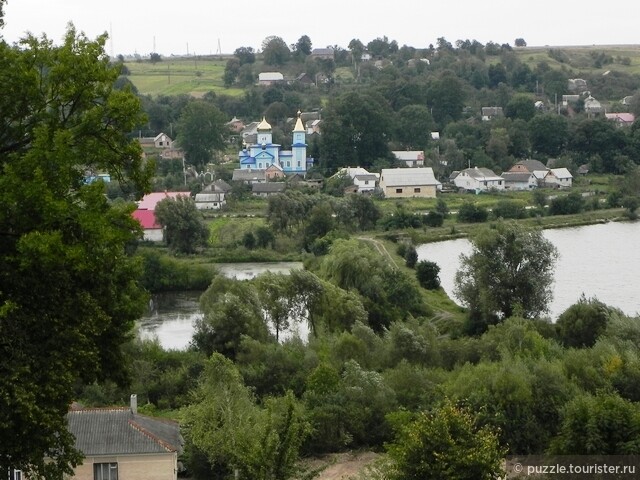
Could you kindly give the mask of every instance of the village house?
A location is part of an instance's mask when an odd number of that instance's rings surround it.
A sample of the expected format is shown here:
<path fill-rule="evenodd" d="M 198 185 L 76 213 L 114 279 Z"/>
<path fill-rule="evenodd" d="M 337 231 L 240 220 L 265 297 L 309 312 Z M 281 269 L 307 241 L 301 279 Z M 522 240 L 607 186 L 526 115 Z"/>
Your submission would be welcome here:
<path fill-rule="evenodd" d="M 232 181 L 237 182 L 242 182 L 247 184 L 262 183 L 266 182 L 266 175 L 265 170 L 245 169 L 234 169 L 232 176 Z"/>
<path fill-rule="evenodd" d="M 138 413 L 136 396 L 132 394 L 130 408 L 96 408 L 86 409 L 74 407 L 67 414 L 68 429 L 75 438 L 75 447 L 85 455 L 82 463 L 76 467 L 72 478 L 78 480 L 176 480 L 179 468 L 178 455 L 182 453 L 183 443 L 178 423 L 172 421 L 145 416 Z"/>
<path fill-rule="evenodd" d="M 481 107 L 481 117 L 483 121 L 488 121 L 503 116 L 503 111 L 502 107 L 493 106 L 491 107 Z"/>
<path fill-rule="evenodd" d="M 287 185 L 283 182 L 267 182 L 265 183 L 256 183 L 252 184 L 252 194 L 255 196 L 266 197 L 278 193 L 282 193 L 285 189 Z"/>
<path fill-rule="evenodd" d="M 195 195 L 195 203 L 197 208 L 203 210 L 220 210 L 226 203 L 226 196 L 231 190 L 231 186 L 222 180 L 216 180 L 216 181 L 208 185 L 200 192 Z"/>
<path fill-rule="evenodd" d="M 155 192 L 145 195 L 138 203 L 137 209 L 131 215 L 141 224 L 143 231 L 143 239 L 148 241 L 159 242 L 163 241 L 163 228 L 157 221 L 154 213 L 157 203 L 167 198 L 175 199 L 180 196 L 190 196 L 189 192 L 168 192 Z"/>
<path fill-rule="evenodd" d="M 333 60 L 334 58 L 334 50 L 331 48 L 316 48 L 311 51 L 310 56 L 311 58 L 316 59 L 320 59 Z"/>
<path fill-rule="evenodd" d="M 461 171 L 453 177 L 453 182 L 459 190 L 460 189 L 477 193 L 490 190 L 504 190 L 504 179 L 496 174 L 491 170 L 486 168 L 473 167 L 475 168 L 468 168 Z"/>
<path fill-rule="evenodd" d="M 351 178 L 353 182 L 353 188 L 348 190 L 352 193 L 360 193 L 373 192 L 375 189 L 379 178 L 379 174 L 369 172 L 365 169 L 361 167 L 344 167 L 331 177 L 333 178 L 341 176 L 347 176 Z"/>
<path fill-rule="evenodd" d="M 424 157 L 424 151 L 392 151 L 392 153 L 395 157 L 397 161 L 404 163 L 408 167 L 422 167 L 424 164 L 425 155 Z"/>
<path fill-rule="evenodd" d="M 619 112 L 621 113 L 605 113 L 605 118 L 612 121 L 616 123 L 616 125 L 622 127 L 626 126 L 630 126 L 635 122 L 635 117 L 633 113 Z"/>
<path fill-rule="evenodd" d="M 501 175 L 504 180 L 504 186 L 505 190 L 530 190 L 536 188 L 538 184 L 536 177 L 530 172 L 503 172 Z"/>
<path fill-rule="evenodd" d="M 278 72 L 260 72 L 258 78 L 258 84 L 264 86 L 269 86 L 277 83 L 284 82 L 284 77 L 282 73 Z"/>
<path fill-rule="evenodd" d="M 432 168 L 428 167 L 421 167 L 417 168 L 406 168 L 382 169 L 380 176 L 379 186 L 386 198 L 408 198 L 412 197 L 429 198 L 435 198 L 437 190 L 441 189 L 441 183 L 435 179 Z"/>
<path fill-rule="evenodd" d="M 572 185 L 573 176 L 572 175 L 567 168 L 554 168 L 549 170 L 553 178 L 551 186 L 559 188 L 570 188 Z"/>
<path fill-rule="evenodd" d="M 154 137 L 139 137 L 138 140 L 141 146 L 154 148 L 161 149 L 169 149 L 173 147 L 173 140 L 169 136 L 164 133 L 160 133 Z"/>

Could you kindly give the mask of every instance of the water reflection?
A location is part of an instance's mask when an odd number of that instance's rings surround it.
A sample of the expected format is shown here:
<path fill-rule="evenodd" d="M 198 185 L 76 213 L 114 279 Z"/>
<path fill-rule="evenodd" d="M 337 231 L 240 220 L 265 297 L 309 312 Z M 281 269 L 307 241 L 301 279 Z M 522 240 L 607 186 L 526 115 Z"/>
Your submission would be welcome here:
<path fill-rule="evenodd" d="M 199 307 L 199 298 L 202 292 L 196 291 L 188 292 L 173 292 L 154 295 L 151 299 L 148 310 L 137 323 L 139 337 L 143 339 L 157 339 L 162 347 L 166 349 L 186 349 L 190 345 L 196 321 L 204 316 Z M 276 273 L 288 273 L 292 270 L 304 268 L 302 262 L 285 262 L 265 263 L 233 263 L 217 264 L 218 269 L 223 276 L 240 280 L 251 279 L 262 273 L 269 271 Z M 306 339 L 308 334 L 307 324 L 297 324 L 289 331 L 280 335 L 284 339 L 294 336 Z"/>

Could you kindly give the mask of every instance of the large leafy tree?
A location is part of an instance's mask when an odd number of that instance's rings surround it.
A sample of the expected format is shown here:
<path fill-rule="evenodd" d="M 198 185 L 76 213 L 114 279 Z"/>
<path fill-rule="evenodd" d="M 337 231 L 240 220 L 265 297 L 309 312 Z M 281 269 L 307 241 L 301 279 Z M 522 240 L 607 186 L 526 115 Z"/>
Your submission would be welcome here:
<path fill-rule="evenodd" d="M 127 204 L 109 205 L 103 183 L 85 184 L 86 171 L 106 171 L 139 194 L 148 189 L 150 171 L 144 167 L 139 144 L 126 135 L 144 122 L 138 99 L 128 92 L 113 89 L 120 70 L 111 66 L 104 50 L 106 35 L 91 40 L 70 25 L 59 46 L 49 40 L 28 35 L 19 46 L 10 46 L 0 39 L 0 77 L 4 90 L 0 103 L 0 315 L 0 472 L 10 467 L 23 470 L 30 478 L 63 478 L 79 460 L 72 436 L 67 432 L 65 416 L 78 384 L 111 378 L 123 382 L 126 377 L 121 345 L 130 336 L 134 320 L 142 313 L 145 295 L 136 280 L 140 274 L 137 263 L 132 259 L 130 246 L 140 232 Z"/>
<path fill-rule="evenodd" d="M 160 201 L 156 207 L 155 214 L 157 220 L 164 228 L 164 234 L 165 240 L 170 249 L 177 252 L 190 254 L 195 252 L 199 249 L 206 246 L 209 238 L 209 230 L 203 218 L 202 214 L 197 208 L 193 199 L 185 195 L 174 198 L 168 198 Z"/>
<path fill-rule="evenodd" d="M 488 323 L 493 323 L 508 318 L 517 313 L 526 318 L 534 318 L 547 311 L 552 295 L 553 268 L 557 257 L 557 251 L 553 244 L 545 238 L 540 230 L 529 230 L 515 223 L 499 222 L 494 227 L 481 231 L 472 241 L 472 252 L 468 255 L 461 255 L 461 267 L 455 278 L 455 293 L 469 308 L 475 331 L 482 331 Z"/>
<path fill-rule="evenodd" d="M 202 100 L 192 100 L 184 108 L 179 118 L 177 127 L 178 131 L 177 141 L 185 153 L 186 160 L 200 170 L 213 159 L 214 151 L 224 149 L 227 130 L 225 124 L 226 120 L 223 113 L 214 105 Z"/>
<path fill-rule="evenodd" d="M 308 433 L 308 427 L 303 418 L 301 409 L 293 394 L 289 393 L 283 397 L 265 399 L 263 407 L 258 406 L 250 389 L 246 387 L 240 374 L 232 362 L 217 352 L 207 362 L 198 387 L 194 392 L 192 404 L 184 410 L 184 423 L 187 445 L 203 453 L 209 461 L 213 478 L 230 478 L 230 474 L 235 473 L 235 478 L 287 479 L 293 476 L 301 445 Z"/>
<path fill-rule="evenodd" d="M 392 112 L 383 97 L 376 93 L 365 93 L 357 91 L 353 91 L 344 94 L 330 102 L 324 114 L 321 151 L 322 159 L 322 166 L 331 171 L 344 166 L 355 166 L 370 167 L 376 159 L 389 158 L 390 152 L 387 144 L 392 126 Z"/>
<path fill-rule="evenodd" d="M 281 37 L 277 36 L 269 36 L 264 39 L 262 45 L 262 54 L 263 60 L 266 65 L 277 66 L 283 66 L 289 59 L 291 55 L 290 49 Z"/>

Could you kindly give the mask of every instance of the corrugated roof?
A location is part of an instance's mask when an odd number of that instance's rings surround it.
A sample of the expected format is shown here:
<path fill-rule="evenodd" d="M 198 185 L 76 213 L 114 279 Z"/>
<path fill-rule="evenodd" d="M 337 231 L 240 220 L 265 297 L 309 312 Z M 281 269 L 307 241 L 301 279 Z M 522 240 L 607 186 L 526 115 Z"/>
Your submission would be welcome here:
<path fill-rule="evenodd" d="M 157 229 L 161 228 L 161 225 L 157 223 L 154 212 L 155 211 L 151 210 L 138 209 L 131 213 L 134 218 L 139 221 L 143 229 L 147 230 L 150 229 Z"/>
<path fill-rule="evenodd" d="M 380 183 L 388 187 L 395 186 L 439 185 L 440 183 L 435 178 L 432 168 L 428 167 L 424 167 L 422 168 L 408 168 L 386 169 L 382 169 L 380 179 Z"/>
<path fill-rule="evenodd" d="M 529 182 L 532 175 L 531 173 L 523 172 L 505 172 L 500 176 L 507 182 Z"/>
<path fill-rule="evenodd" d="M 176 198 L 179 196 L 190 196 L 189 192 L 154 192 L 145 195 L 138 203 L 138 208 L 141 209 L 154 210 L 158 202 L 167 198 Z"/>
<path fill-rule="evenodd" d="M 67 415 L 68 429 L 76 437 L 75 446 L 86 456 L 97 455 L 140 454 L 175 452 L 181 450 L 182 442 L 178 424 L 174 422 L 156 419 L 133 413 L 127 408 L 113 408 L 109 409 L 89 409 L 69 411 Z"/>

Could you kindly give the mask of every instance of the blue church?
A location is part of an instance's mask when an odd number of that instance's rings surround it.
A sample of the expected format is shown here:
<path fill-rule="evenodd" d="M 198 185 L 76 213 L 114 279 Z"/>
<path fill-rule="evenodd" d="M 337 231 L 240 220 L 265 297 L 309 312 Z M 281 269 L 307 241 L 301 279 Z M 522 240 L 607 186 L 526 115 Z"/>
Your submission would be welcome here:
<path fill-rule="evenodd" d="M 265 170 L 273 165 L 280 167 L 285 174 L 300 174 L 304 176 L 309 168 L 313 165 L 313 158 L 307 158 L 306 153 L 307 146 L 306 141 L 306 133 L 298 111 L 298 117 L 293 132 L 292 150 L 280 150 L 281 145 L 272 143 L 272 127 L 264 118 L 257 128 L 257 144 L 246 145 L 239 153 L 240 170 Z"/>

